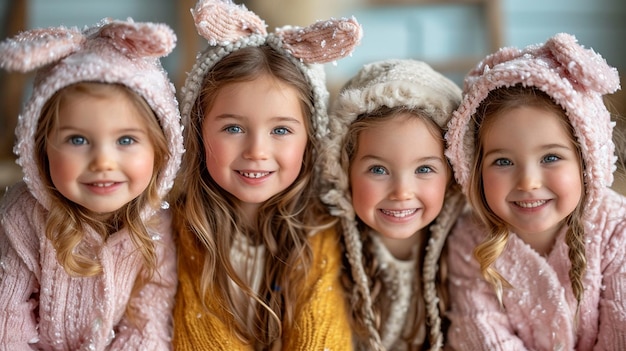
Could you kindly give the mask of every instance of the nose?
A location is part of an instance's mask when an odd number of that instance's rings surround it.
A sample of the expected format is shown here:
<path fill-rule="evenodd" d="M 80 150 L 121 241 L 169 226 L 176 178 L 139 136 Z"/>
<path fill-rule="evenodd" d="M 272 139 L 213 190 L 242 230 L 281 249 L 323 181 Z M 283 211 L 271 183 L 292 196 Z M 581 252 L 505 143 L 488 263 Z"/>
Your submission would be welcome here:
<path fill-rule="evenodd" d="M 113 152 L 105 147 L 94 147 L 91 160 L 89 167 L 90 171 L 97 172 L 109 171 L 115 169 L 116 163 Z"/>
<path fill-rule="evenodd" d="M 518 177 L 517 186 L 518 190 L 529 191 L 540 188 L 542 184 L 541 178 L 541 174 L 540 170 L 533 166 L 527 166 L 520 170 Z"/>
<path fill-rule="evenodd" d="M 243 152 L 243 158 L 251 160 L 262 160 L 268 158 L 269 151 L 269 147 L 268 143 L 266 139 L 263 135 L 256 134 L 252 135 L 252 133 L 248 138 L 245 148 Z"/>
<path fill-rule="evenodd" d="M 392 200 L 399 201 L 408 200 L 413 198 L 415 189 L 414 188 L 413 183 L 409 177 L 405 176 L 395 176 L 392 181 L 392 187 L 389 198 Z"/>

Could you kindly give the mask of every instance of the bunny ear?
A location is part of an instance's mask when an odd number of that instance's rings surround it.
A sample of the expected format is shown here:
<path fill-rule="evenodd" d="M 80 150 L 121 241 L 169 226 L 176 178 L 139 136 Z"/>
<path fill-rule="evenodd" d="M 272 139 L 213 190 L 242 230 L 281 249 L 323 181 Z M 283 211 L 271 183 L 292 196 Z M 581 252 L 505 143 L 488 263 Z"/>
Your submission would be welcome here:
<path fill-rule="evenodd" d="M 85 40 L 85 38 L 79 30 L 75 28 L 56 27 L 58 28 L 35 29 L 23 32 L 15 36 L 0 43 L 0 67 L 12 71 L 18 71 L 24 73 L 34 70 L 65 57 L 79 49 Z"/>
<path fill-rule="evenodd" d="M 199 0 L 195 8 L 191 10 L 198 33 L 208 40 L 209 44 L 213 46 L 220 45 L 226 45 L 241 38 L 256 34 L 267 35 L 266 26 L 265 22 L 254 13 L 250 11 L 243 5 L 236 5 L 230 0 Z"/>
<path fill-rule="evenodd" d="M 276 31 L 276 34 L 282 38 L 284 48 L 290 52 L 295 57 L 300 59 L 305 63 L 327 63 L 344 57 L 350 54 L 359 43 L 362 37 L 362 31 L 361 27 L 354 18 L 333 19 L 326 21 L 319 21 L 305 28 L 295 27 L 284 27 Z"/>
<path fill-rule="evenodd" d="M 105 25 L 100 29 L 98 37 L 109 38 L 112 45 L 129 57 L 162 57 L 167 55 L 174 49 L 176 41 L 176 37 L 171 28 L 163 24 L 114 21 Z"/>
<path fill-rule="evenodd" d="M 588 89 L 603 94 L 614 93 L 619 87 L 619 76 L 616 69 L 609 66 L 602 56 L 590 49 L 586 49 L 577 43 L 577 39 L 573 36 L 565 33 L 561 33 L 554 36 L 547 41 L 545 46 L 552 54 L 557 62 L 561 64 L 565 71 L 569 73 L 572 81 Z"/>

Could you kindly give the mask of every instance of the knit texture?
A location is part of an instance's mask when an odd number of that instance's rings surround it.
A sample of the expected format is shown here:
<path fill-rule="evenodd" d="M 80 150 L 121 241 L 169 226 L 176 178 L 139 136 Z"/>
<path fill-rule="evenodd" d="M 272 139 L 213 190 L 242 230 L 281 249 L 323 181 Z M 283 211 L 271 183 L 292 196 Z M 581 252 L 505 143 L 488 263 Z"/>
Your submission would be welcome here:
<path fill-rule="evenodd" d="M 2 223 L 0 230 L 0 341 L 1 349 L 12 350 L 40 349 L 51 350 L 168 350 L 171 346 L 171 315 L 177 283 L 175 251 L 171 233 L 171 219 L 167 211 L 159 214 L 159 225 L 149 228 L 156 247 L 157 265 L 152 279 L 134 296 L 131 292 L 140 272 L 143 259 L 125 230 L 113 233 L 105 243 L 98 234 L 87 228 L 85 240 L 101 247 L 99 257 L 103 273 L 93 277 L 71 277 L 58 263 L 53 245 L 45 236 L 45 219 L 48 211 L 31 195 L 24 183 L 18 183 L 9 189 L 1 203 Z M 129 306 L 134 310 L 132 320 L 126 312 Z"/>
<path fill-rule="evenodd" d="M 479 105 L 493 89 L 521 84 L 527 87 L 535 87 L 546 93 L 564 109 L 573 127 L 581 148 L 585 165 L 584 176 L 588 197 L 586 207 L 588 214 L 592 215 L 598 205 L 599 193 L 612 184 L 616 161 L 615 148 L 612 138 L 613 127 L 615 123 L 610 121 L 610 114 L 603 102 L 602 96 L 616 91 L 619 87 L 619 77 L 616 69 L 609 66 L 603 58 L 592 50 L 584 48 L 578 44 L 576 38 L 568 34 L 560 33 L 549 39 L 542 45 L 531 45 L 522 50 L 512 47 L 504 48 L 488 56 L 469 72 L 465 80 L 463 100 L 450 122 L 447 138 L 448 148 L 446 154 L 452 164 L 457 182 L 462 186 L 463 192 L 467 193 L 471 168 L 474 162 L 475 138 L 470 122 Z"/>
<path fill-rule="evenodd" d="M 290 330 L 283 330 L 282 350 L 296 351 L 323 350 L 352 350 L 351 332 L 347 317 L 348 311 L 339 278 L 341 267 L 341 257 L 338 234 L 332 229 L 313 235 L 310 240 L 314 259 L 303 288 L 302 300 L 296 302 L 299 307 L 294 323 L 295 327 Z M 174 349 L 181 350 L 254 350 L 253 346 L 242 343 L 233 332 L 233 328 L 224 322 L 228 313 L 222 306 L 216 294 L 207 294 L 206 309 L 202 305 L 202 293 L 197 282 L 202 272 L 202 251 L 191 232 L 181 233 L 178 250 L 179 264 L 179 285 L 174 312 Z M 262 270 L 263 266 L 258 266 L 256 270 Z"/>
<path fill-rule="evenodd" d="M 165 134 L 171 156 L 158 179 L 159 196 L 163 197 L 172 186 L 184 150 L 181 130 L 180 115 L 173 85 L 158 59 L 169 54 L 175 46 L 176 36 L 166 24 L 136 23 L 132 21 L 114 21 L 106 19 L 96 25 L 80 31 L 76 28 L 58 27 L 26 31 L 0 43 L 0 67 L 8 70 L 26 72 L 37 69 L 32 94 L 18 120 L 16 131 L 17 142 L 14 149 L 24 174 L 24 180 L 35 197 L 46 209 L 50 206 L 49 194 L 40 179 L 34 147 L 34 137 L 43 106 L 56 92 L 70 85 L 80 82 L 118 83 L 126 86 L 144 98 L 156 115 Z M 157 210 L 145 208 L 141 214 L 145 220 Z"/>
<path fill-rule="evenodd" d="M 356 285 L 353 298 L 361 298 L 364 302 L 365 315 L 369 316 L 366 322 L 373 326 L 374 318 L 368 277 L 365 272 L 363 258 L 363 247 L 352 204 L 348 176 L 343 170 L 340 162 L 343 149 L 343 140 L 351 123 L 355 121 L 359 115 L 371 112 L 382 106 L 393 107 L 403 106 L 421 111 L 444 130 L 450 117 L 461 101 L 461 91 L 458 86 L 423 62 L 412 60 L 386 60 L 365 65 L 342 89 L 330 113 L 330 134 L 322 155 L 322 186 L 321 197 L 323 202 L 328 205 L 332 214 L 341 218 L 343 232 L 349 264 Z M 438 306 L 439 298 L 435 281 L 439 267 L 438 262 L 448 234 L 457 215 L 465 205 L 464 198 L 459 191 L 453 187 L 447 191 L 442 211 L 430 228 L 430 237 L 427 242 L 426 254 L 422 266 L 421 282 L 426 305 L 428 332 L 433 351 L 442 347 L 443 341 L 440 312 Z M 370 330 L 371 338 L 379 344 L 384 339 L 386 348 L 392 349 L 396 339 L 380 335 L 380 331 Z"/>
<path fill-rule="evenodd" d="M 90 350 L 168 350 L 171 343 L 171 314 L 176 286 L 176 262 L 169 211 L 145 206 L 140 213 L 141 218 L 150 222 L 146 227 L 155 244 L 156 269 L 150 281 L 138 291 L 134 291 L 137 279 L 142 272 L 143 257 L 124 228 L 112 234 L 105 241 L 92 228 L 85 226 L 83 244 L 98 248 L 98 261 L 102 267 L 102 273 L 93 277 L 70 277 L 57 260 L 55 248 L 45 235 L 46 219 L 51 202 L 50 194 L 38 170 L 34 139 L 43 105 L 58 91 L 74 83 L 83 82 L 115 83 L 124 85 L 144 98 L 157 117 L 167 140 L 170 156 L 157 178 L 158 194 L 162 199 L 172 186 L 183 151 L 182 129 L 174 89 L 158 59 L 170 53 L 175 45 L 176 37 L 170 28 L 163 24 L 137 23 L 129 21 L 104 20 L 83 30 L 61 27 L 29 30 L 0 43 L 0 68 L 23 72 L 36 70 L 32 94 L 19 118 L 16 130 L 17 143 L 14 149 L 24 173 L 24 181 L 10 188 L 0 203 L 2 218 L 0 233 L 0 343 L 3 349 Z"/>
<path fill-rule="evenodd" d="M 473 248 L 483 240 L 485 230 L 469 212 L 460 218 L 448 240 L 449 278 L 452 307 L 449 316 L 451 322 L 446 346 L 456 350 L 536 350 L 540 351 L 559 350 L 624 350 L 626 346 L 626 303 L 624 299 L 626 287 L 626 197 L 605 188 L 600 195 L 602 200 L 593 217 L 589 218 L 585 226 L 586 234 L 585 242 L 588 264 L 583 280 L 585 290 L 580 306 L 580 318 L 577 326 L 573 323 L 576 310 L 576 299 L 573 294 L 568 274 L 570 266 L 563 230 L 557 238 L 552 252 L 546 258 L 540 255 L 515 235 L 511 235 L 506 248 L 493 266 L 515 287 L 503 291 L 503 309 L 499 305 L 492 286 L 481 277 L 478 263 L 472 256 Z"/>
<path fill-rule="evenodd" d="M 624 267 L 626 236 L 626 198 L 610 190 L 616 160 L 612 138 L 613 123 L 601 97 L 619 88 L 618 74 L 600 55 L 579 45 L 573 36 L 561 33 L 538 45 L 529 46 L 524 49 L 504 48 L 482 60 L 468 75 L 465 81 L 463 101 L 451 120 L 446 138 L 449 146 L 447 153 L 463 191 L 467 193 L 476 149 L 475 131 L 471 122 L 478 106 L 493 89 L 521 84 L 527 87 L 535 87 L 546 93 L 564 109 L 581 148 L 584 165 L 584 185 L 587 198 L 584 215 L 585 247 L 587 267 L 581 283 L 585 288 L 580 307 L 578 325 L 575 324 L 576 302 L 569 277 L 570 263 L 564 229 L 556 239 L 553 249 L 547 257 L 541 256 L 512 232 L 504 250 L 493 266 L 514 287 L 503 291 L 503 307 L 499 306 L 493 287 L 482 278 L 479 266 L 471 253 L 484 238 L 487 229 L 469 212 L 457 224 L 449 240 L 449 282 L 452 306 L 449 316 L 451 321 L 448 344 L 452 349 L 553 350 L 622 350 L 626 345 L 626 271 Z"/>

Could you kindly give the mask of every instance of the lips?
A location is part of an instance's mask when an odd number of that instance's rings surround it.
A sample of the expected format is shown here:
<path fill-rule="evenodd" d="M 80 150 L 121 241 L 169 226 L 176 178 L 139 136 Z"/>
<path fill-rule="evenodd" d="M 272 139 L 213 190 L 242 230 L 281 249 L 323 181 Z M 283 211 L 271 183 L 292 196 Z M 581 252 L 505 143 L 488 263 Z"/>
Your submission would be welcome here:
<path fill-rule="evenodd" d="M 543 205 L 548 201 L 546 200 L 536 200 L 532 201 L 515 201 L 514 203 L 518 206 L 524 208 L 534 208 L 539 207 Z"/>
<path fill-rule="evenodd" d="M 418 210 L 415 208 L 411 209 L 403 210 L 394 210 L 382 209 L 380 210 L 383 214 L 397 218 L 403 218 L 412 215 Z"/>

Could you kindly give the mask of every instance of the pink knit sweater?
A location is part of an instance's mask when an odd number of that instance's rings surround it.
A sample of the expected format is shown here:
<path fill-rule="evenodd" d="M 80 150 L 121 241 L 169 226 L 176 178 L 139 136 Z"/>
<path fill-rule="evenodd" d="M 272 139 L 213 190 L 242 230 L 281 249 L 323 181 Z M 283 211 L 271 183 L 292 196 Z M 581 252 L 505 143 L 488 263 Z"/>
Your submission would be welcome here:
<path fill-rule="evenodd" d="M 55 250 L 44 234 L 46 212 L 32 196 L 24 184 L 20 183 L 10 189 L 0 204 L 2 223 L 0 231 L 0 343 L 2 350 L 106 350 L 167 350 L 171 348 L 171 313 L 176 286 L 176 268 L 175 251 L 171 233 L 169 212 L 160 213 L 160 227 L 153 229 L 157 249 L 158 267 L 151 281 L 138 292 L 131 293 L 136 279 L 142 258 L 124 231 L 112 234 L 103 246 L 100 255 L 103 273 L 94 277 L 84 278 L 69 276 L 57 262 Z M 87 236 L 96 241 L 102 242 L 92 231 Z M 132 318 L 128 316 L 127 309 L 129 305 L 134 307 Z"/>
<path fill-rule="evenodd" d="M 484 232 L 468 214 L 460 219 L 449 239 L 449 266 L 452 309 L 449 315 L 451 325 L 449 330 L 447 348 L 465 350 L 626 350 L 626 198 L 606 188 L 603 194 L 596 214 L 586 224 L 586 249 L 588 264 L 583 283 L 585 288 L 578 325 L 574 323 L 576 304 L 568 275 L 569 268 L 568 249 L 562 232 L 548 257 L 542 257 L 515 235 L 511 235 L 508 245 L 495 264 L 495 268 L 513 285 L 512 289 L 503 289 L 503 309 L 499 306 L 492 287 L 481 277 L 478 264 L 472 254 L 472 250 L 482 239 Z"/>

